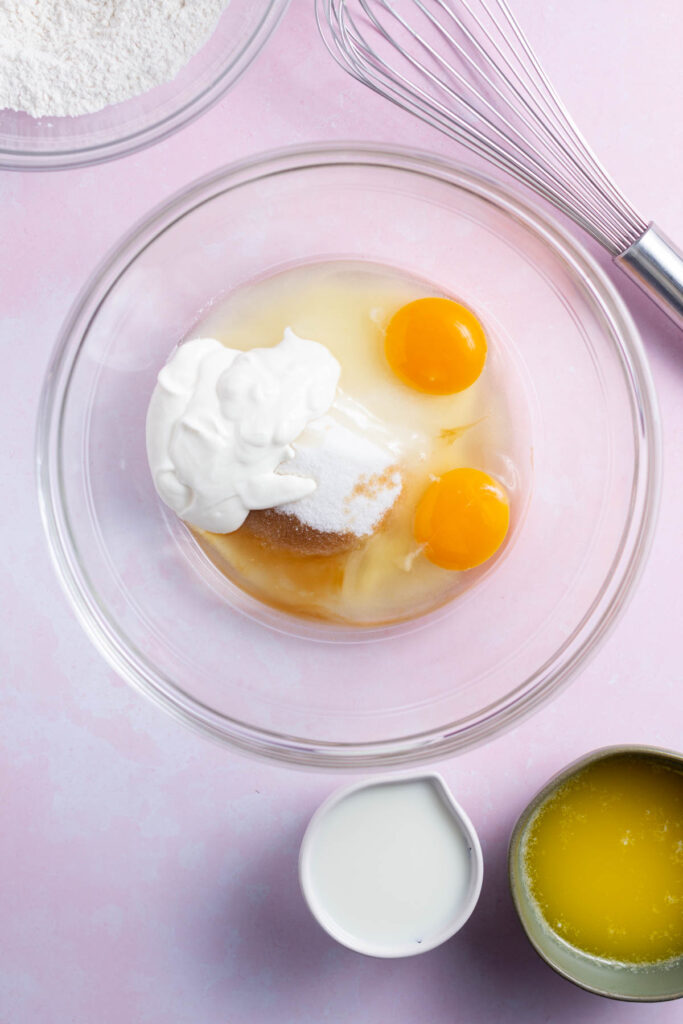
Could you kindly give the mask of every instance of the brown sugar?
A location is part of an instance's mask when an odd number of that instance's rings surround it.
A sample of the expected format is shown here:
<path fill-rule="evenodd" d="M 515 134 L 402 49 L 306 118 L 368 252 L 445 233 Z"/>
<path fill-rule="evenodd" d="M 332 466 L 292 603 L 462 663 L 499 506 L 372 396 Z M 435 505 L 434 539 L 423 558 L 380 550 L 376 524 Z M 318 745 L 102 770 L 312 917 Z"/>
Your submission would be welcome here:
<path fill-rule="evenodd" d="M 396 480 L 396 475 L 399 471 L 397 465 L 392 465 L 385 468 L 382 472 L 374 474 L 369 477 L 363 475 L 359 478 L 350 495 L 345 499 L 348 504 L 355 498 L 361 496 L 366 497 L 371 500 L 377 497 L 384 489 L 395 486 Z"/>
<path fill-rule="evenodd" d="M 318 555 L 332 555 L 351 550 L 359 544 L 362 539 L 351 533 L 340 533 L 324 532 L 313 528 L 303 523 L 296 516 L 279 512 L 274 509 L 250 511 L 243 527 L 269 546 L 299 554 Z"/>

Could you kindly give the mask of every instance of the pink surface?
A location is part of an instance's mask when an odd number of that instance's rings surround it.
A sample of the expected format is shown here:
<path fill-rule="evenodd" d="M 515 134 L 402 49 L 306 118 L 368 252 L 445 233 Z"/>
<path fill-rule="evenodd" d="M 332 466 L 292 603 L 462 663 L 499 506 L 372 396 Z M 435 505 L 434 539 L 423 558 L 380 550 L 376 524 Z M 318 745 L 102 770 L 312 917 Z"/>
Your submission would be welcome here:
<path fill-rule="evenodd" d="M 481 902 L 464 931 L 442 949 L 410 961 L 375 962 L 338 947 L 309 918 L 296 884 L 296 853 L 306 820 L 339 779 L 286 771 L 241 759 L 182 728 L 135 695 L 104 665 L 76 624 L 51 571 L 40 527 L 33 478 L 33 425 L 43 371 L 63 316 L 97 261 L 133 221 L 192 178 L 234 158 L 291 142 L 349 138 L 417 144 L 467 160 L 467 155 L 345 77 L 329 59 L 317 37 L 309 0 L 295 0 L 270 45 L 226 100 L 196 124 L 155 149 L 107 166 L 55 175 L 0 175 L 0 331 L 8 363 L 3 390 L 2 480 L 6 497 L 2 634 L 5 667 L 2 694 L 0 773 L 4 809 L 0 855 L 0 1023 L 187 1024 L 334 1021 L 563 1024 L 681 1020 L 681 1004 L 620 1005 L 585 994 L 557 977 L 532 953 L 514 916 L 505 879 L 506 842 L 515 817 L 548 775 L 591 747 L 626 740 L 682 747 L 680 537 L 683 352 L 681 335 L 614 272 L 648 345 L 662 409 L 665 443 L 663 502 L 655 546 L 633 602 L 601 651 L 570 689 L 518 729 L 475 752 L 439 766 L 480 832 L 487 867 Z M 638 208 L 683 239 L 683 199 L 680 188 L 680 43 L 683 14 L 678 0 L 643 5 L 632 0 L 576 0 L 571 6 L 516 0 L 514 5 L 575 117 Z"/>

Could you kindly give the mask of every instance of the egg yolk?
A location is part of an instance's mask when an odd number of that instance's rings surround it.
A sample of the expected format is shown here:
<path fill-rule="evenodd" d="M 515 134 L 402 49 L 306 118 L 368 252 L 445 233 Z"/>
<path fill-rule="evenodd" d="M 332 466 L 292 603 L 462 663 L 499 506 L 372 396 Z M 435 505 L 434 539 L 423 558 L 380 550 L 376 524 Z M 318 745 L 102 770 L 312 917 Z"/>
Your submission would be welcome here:
<path fill-rule="evenodd" d="M 420 391 L 437 395 L 453 394 L 471 386 L 483 370 L 487 352 L 487 341 L 482 325 L 472 311 L 455 301 L 444 298 L 422 298 L 409 303 L 398 310 L 389 323 L 385 338 L 385 355 L 394 373 L 406 384 Z"/>
<path fill-rule="evenodd" d="M 503 543 L 509 526 L 509 503 L 506 491 L 496 480 L 484 472 L 473 468 L 458 468 L 444 474 L 429 486 L 418 503 L 414 524 L 414 534 L 428 559 L 442 568 L 461 571 L 472 568 L 488 560 Z"/>

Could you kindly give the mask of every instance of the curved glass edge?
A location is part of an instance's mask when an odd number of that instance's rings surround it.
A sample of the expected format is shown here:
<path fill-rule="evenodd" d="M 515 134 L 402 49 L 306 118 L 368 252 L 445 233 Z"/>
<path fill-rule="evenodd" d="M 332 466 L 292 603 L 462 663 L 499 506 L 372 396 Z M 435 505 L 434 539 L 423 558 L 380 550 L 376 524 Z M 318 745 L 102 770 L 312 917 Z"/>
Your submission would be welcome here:
<path fill-rule="evenodd" d="M 260 155 L 215 171 L 175 194 L 132 228 L 102 263 L 79 294 L 67 318 L 51 360 L 41 398 L 36 440 L 37 479 L 40 509 L 52 560 L 63 588 L 86 634 L 119 675 L 167 712 L 204 735 L 245 754 L 286 765 L 319 770 L 374 770 L 428 763 L 467 750 L 520 723 L 565 686 L 596 651 L 629 601 L 653 540 L 661 477 L 661 432 L 655 392 L 642 342 L 623 300 L 597 263 L 570 234 L 513 192 L 484 175 L 417 150 L 341 143 L 321 147 L 299 146 Z M 167 229 L 170 213 L 174 221 L 211 195 L 252 179 L 251 170 L 260 168 L 259 178 L 290 170 L 349 163 L 385 166 L 433 176 L 492 199 L 544 238 L 578 274 L 612 332 L 636 396 L 634 415 L 639 486 L 632 500 L 628 526 L 606 583 L 570 639 L 559 653 L 563 660 L 558 669 L 547 663 L 502 701 L 475 715 L 482 720 L 473 725 L 471 717 L 430 732 L 384 741 L 355 744 L 331 743 L 275 734 L 220 715 L 195 701 L 165 679 L 163 688 L 151 672 L 144 672 L 131 661 L 101 610 L 82 587 L 77 566 L 70 555 L 67 523 L 56 513 L 60 507 L 54 496 L 59 477 L 58 453 L 49 449 L 62 398 L 81 345 L 66 362 L 67 341 L 79 323 L 88 321 L 92 310 L 98 306 L 103 286 L 109 287 L 156 235 L 161 221 Z M 598 620 L 587 638 L 581 632 L 596 615 Z M 617 584 L 613 583 L 625 556 L 628 562 Z M 128 252 L 135 243 L 134 257 Z"/>
<path fill-rule="evenodd" d="M 228 93 L 258 56 L 286 12 L 291 0 L 272 0 L 244 47 L 213 83 L 171 115 L 130 135 L 126 135 L 113 141 L 87 145 L 71 150 L 57 150 L 45 153 L 28 150 L 13 150 L 0 148 L 0 170 L 19 171 L 39 171 L 66 170 L 95 165 L 131 155 L 162 141 L 199 118 Z"/>

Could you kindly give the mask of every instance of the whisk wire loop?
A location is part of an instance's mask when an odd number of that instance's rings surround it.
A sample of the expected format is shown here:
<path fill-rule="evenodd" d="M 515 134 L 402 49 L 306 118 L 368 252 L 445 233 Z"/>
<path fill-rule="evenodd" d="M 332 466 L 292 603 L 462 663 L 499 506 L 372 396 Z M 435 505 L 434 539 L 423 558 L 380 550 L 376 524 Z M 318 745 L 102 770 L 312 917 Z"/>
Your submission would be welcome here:
<path fill-rule="evenodd" d="M 364 84 L 471 149 L 537 192 L 580 225 L 615 256 L 624 252 L 645 232 L 647 225 L 627 202 L 586 143 L 551 84 L 506 0 L 316 0 L 316 11 L 323 38 L 338 63 Z"/>
<path fill-rule="evenodd" d="M 415 39 L 436 62 L 441 70 L 452 76 L 465 92 L 474 93 L 474 97 L 483 105 L 484 111 L 475 107 L 472 102 L 449 86 L 446 79 L 440 78 L 421 64 L 407 50 L 400 51 L 416 70 L 427 76 L 435 86 L 447 93 L 450 101 L 460 101 L 469 113 L 480 116 L 488 125 L 498 144 L 503 147 L 508 146 L 513 150 L 513 155 L 523 167 L 533 172 L 534 167 L 526 147 L 529 139 L 516 126 L 513 120 L 473 88 L 464 76 L 447 60 L 432 47 L 420 33 L 416 32 Z M 502 108 L 509 104 L 508 99 L 495 80 L 490 77 L 458 41 L 447 36 L 461 58 L 491 89 Z M 546 183 L 556 189 L 567 201 L 572 202 L 573 194 L 563 178 L 554 169 L 547 173 Z M 547 126 L 542 120 L 539 127 L 531 120 L 524 125 L 541 146 L 546 142 Z M 400 45 L 373 16 L 366 1 L 361 0 L 361 5 L 387 40 L 400 49 Z M 465 26 L 461 25 L 462 30 L 470 41 L 484 64 L 491 59 Z M 445 35 L 445 28 L 420 0 L 415 0 L 416 4 L 439 32 Z M 571 155 L 567 156 L 563 148 L 558 148 L 559 163 L 571 172 Z M 404 27 L 408 27 L 404 19 L 384 0 L 379 0 L 383 8 L 391 13 Z M 525 106 L 529 106 L 524 95 L 517 90 L 513 83 L 508 83 L 517 99 Z M 599 212 L 590 195 L 585 195 L 585 205 L 596 216 Z M 438 5 L 452 15 L 442 0 L 437 0 Z M 470 10 L 465 1 L 462 6 Z M 531 108 L 531 114 L 536 116 L 536 112 Z M 551 135 L 550 141 L 555 142 Z"/>

